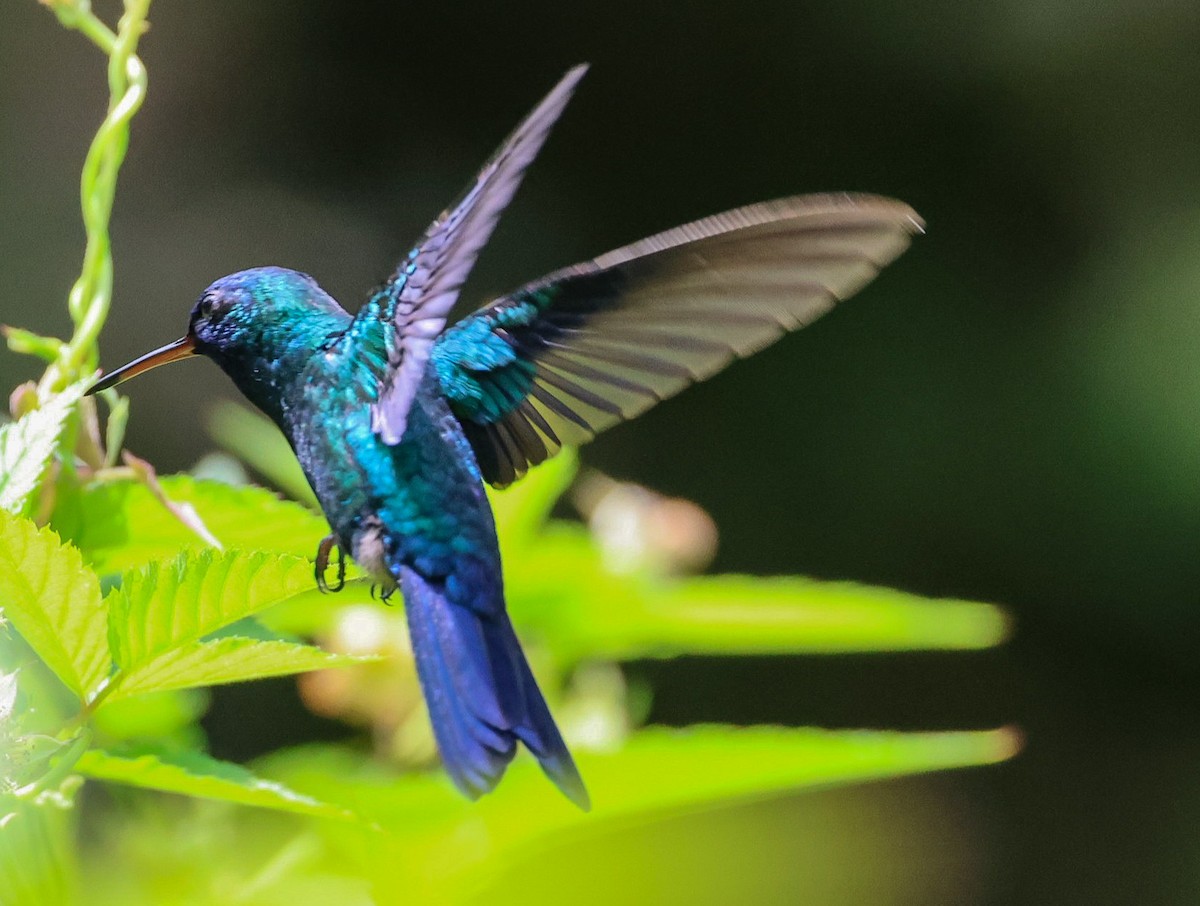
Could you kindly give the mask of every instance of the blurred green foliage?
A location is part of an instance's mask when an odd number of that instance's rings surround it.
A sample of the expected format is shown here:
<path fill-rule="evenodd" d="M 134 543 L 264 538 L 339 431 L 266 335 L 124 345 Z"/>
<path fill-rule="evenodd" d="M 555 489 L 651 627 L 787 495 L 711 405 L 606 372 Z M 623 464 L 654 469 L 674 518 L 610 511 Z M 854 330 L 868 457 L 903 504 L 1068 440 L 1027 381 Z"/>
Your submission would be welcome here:
<path fill-rule="evenodd" d="M 309 871 L 336 872 L 351 890 L 365 880 L 384 903 L 405 895 L 467 896 L 531 846 L 561 832 L 596 835 L 631 818 L 793 790 L 1001 760 L 1013 753 L 1016 741 L 1009 731 L 919 734 L 707 727 L 688 730 L 638 729 L 625 686 L 604 662 L 652 653 L 986 647 L 1004 639 L 1005 620 L 990 606 L 958 601 L 930 601 L 884 589 L 804 581 L 607 572 L 600 545 L 576 524 L 545 519 L 558 493 L 568 485 L 576 464 L 569 453 L 538 469 L 516 489 L 496 496 L 497 519 L 507 531 L 511 611 L 550 690 L 596 795 L 596 814 L 580 816 L 547 785 L 527 758 L 515 765 L 498 793 L 475 805 L 461 799 L 437 770 L 421 771 L 432 755 L 400 612 L 372 604 L 360 579 L 334 601 L 314 593 L 310 563 L 290 549 L 312 550 L 324 531 L 314 514 L 253 487 L 214 485 L 178 475 L 162 482 L 174 500 L 188 502 L 227 548 L 214 552 L 136 479 L 96 479 L 62 501 L 70 543 L 18 516 L 0 515 L 0 578 L 9 628 L 3 639 L 10 703 L 4 716 L 7 789 L 15 829 L 43 821 L 45 834 L 70 832 L 55 815 L 76 796 L 74 776 L 335 820 L 294 828 L 305 857 L 268 881 L 251 871 L 237 882 L 268 892 L 288 888 Z M 176 690 L 336 666 L 313 676 L 305 695 L 318 710 L 368 725 L 377 740 L 374 753 L 358 745 L 303 747 L 277 752 L 250 769 L 204 756 L 191 731 L 201 712 Z M 125 867 L 121 898 L 162 870 L 134 862 Z M 16 832 L 3 837 L 8 873 L 19 879 L 25 858 Z M 151 801 L 116 819 L 146 824 L 146 834 L 161 835 Z M 84 877 L 114 858 L 106 846 L 84 849 Z M 258 832 L 230 814 L 223 842 Z M 217 883 L 191 865 L 180 885 Z M 296 633 L 323 639 L 334 654 L 292 640 Z M 112 902 L 155 901 L 151 886 Z M 53 743 L 33 759 L 27 756 L 37 735 Z M 74 856 L 44 881 L 60 885 Z M 460 842 L 469 829 L 478 846 L 464 854 Z M 221 862 L 213 851 L 200 864 Z"/>

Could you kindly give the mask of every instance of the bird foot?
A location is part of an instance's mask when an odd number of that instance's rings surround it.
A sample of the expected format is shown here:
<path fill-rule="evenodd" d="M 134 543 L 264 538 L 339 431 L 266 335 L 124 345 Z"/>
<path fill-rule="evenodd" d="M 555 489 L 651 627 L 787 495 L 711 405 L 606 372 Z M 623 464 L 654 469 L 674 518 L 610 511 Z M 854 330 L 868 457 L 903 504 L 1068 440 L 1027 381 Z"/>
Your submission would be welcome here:
<path fill-rule="evenodd" d="M 394 595 L 397 590 L 398 586 L 394 584 L 386 588 L 381 588 L 377 583 L 371 583 L 370 592 L 372 599 L 377 599 L 390 606 L 390 598 Z"/>
<path fill-rule="evenodd" d="M 314 573 L 318 589 L 323 593 L 334 593 L 339 592 L 345 587 L 345 553 L 334 534 L 330 534 L 321 540 L 314 563 Z M 329 564 L 331 551 L 337 548 L 338 560 L 336 585 L 330 586 L 327 582 L 325 576 Z"/>

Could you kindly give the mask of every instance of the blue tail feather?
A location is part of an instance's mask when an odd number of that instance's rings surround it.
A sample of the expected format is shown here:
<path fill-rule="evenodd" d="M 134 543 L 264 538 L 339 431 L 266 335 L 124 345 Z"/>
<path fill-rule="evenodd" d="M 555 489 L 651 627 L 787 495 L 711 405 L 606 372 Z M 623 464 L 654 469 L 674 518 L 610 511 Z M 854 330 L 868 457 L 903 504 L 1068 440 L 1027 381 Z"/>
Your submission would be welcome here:
<path fill-rule="evenodd" d="M 520 741 L 537 757 L 545 773 L 569 799 L 585 810 L 591 806 L 587 791 L 528 665 L 506 612 L 484 613 L 450 602 L 439 584 L 404 566 L 398 570 L 418 673 L 445 768 L 460 790 L 474 800 L 498 784 Z"/>

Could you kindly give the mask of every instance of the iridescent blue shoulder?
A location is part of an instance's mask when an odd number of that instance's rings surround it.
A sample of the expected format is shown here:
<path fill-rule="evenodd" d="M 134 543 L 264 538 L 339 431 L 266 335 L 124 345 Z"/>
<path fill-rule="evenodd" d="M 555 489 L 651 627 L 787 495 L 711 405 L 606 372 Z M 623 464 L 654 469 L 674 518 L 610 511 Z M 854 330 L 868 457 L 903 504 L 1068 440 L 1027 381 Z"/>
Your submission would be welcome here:
<path fill-rule="evenodd" d="M 457 412 L 475 422 L 494 423 L 510 413 L 528 395 L 536 370 L 532 362 L 521 356 L 512 338 L 512 330 L 530 326 L 550 303 L 555 293 L 552 287 L 515 296 L 465 319 L 445 332 L 435 345 L 431 357 L 431 363 L 444 395 Z"/>

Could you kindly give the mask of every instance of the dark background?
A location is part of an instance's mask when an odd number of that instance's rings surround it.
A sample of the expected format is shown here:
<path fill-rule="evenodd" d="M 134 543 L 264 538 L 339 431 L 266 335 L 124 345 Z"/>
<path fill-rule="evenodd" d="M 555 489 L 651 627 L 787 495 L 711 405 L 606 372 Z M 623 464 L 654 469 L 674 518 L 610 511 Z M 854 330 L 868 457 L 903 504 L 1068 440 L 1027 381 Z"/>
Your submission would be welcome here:
<path fill-rule="evenodd" d="M 705 505 L 723 530 L 717 570 L 846 578 L 1007 604 L 1018 620 L 1015 641 L 990 654 L 671 662 L 631 668 L 657 690 L 653 719 L 930 728 L 1019 724 L 1028 738 L 1024 755 L 1002 767 L 735 810 L 702 832 L 735 835 L 746 821 L 774 830 L 780 859 L 827 821 L 927 833 L 863 846 L 857 872 L 807 888 L 811 901 L 905 902 L 888 871 L 937 874 L 951 846 L 955 881 L 938 899 L 976 903 L 1195 902 L 1200 893 L 1200 718 L 1194 653 L 1200 640 L 1200 306 L 1200 54 L 1200 9 L 1182 2 L 822 2 L 398 3 L 200 0 L 155 5 L 142 53 L 152 80 L 123 174 L 113 223 L 117 290 L 102 352 L 109 368 L 182 333 L 189 304 L 214 277 L 267 262 L 306 270 L 352 309 L 517 121 L 572 63 L 594 66 L 471 279 L 471 301 L 663 228 L 751 201 L 808 191 L 857 190 L 897 196 L 927 219 L 929 234 L 861 296 L 813 327 L 598 439 L 583 455 L 588 464 Z M 101 56 L 32 0 L 0 5 L 0 321 L 65 336 L 65 297 L 82 257 L 77 174 L 106 97 Z M 195 362 L 139 381 L 128 443 L 164 470 L 187 468 L 211 445 L 201 425 L 206 404 L 235 392 L 214 367 Z M 661 856 L 687 860 L 687 823 L 656 837 Z M 0 356 L 3 386 L 36 375 L 36 362 Z"/>

